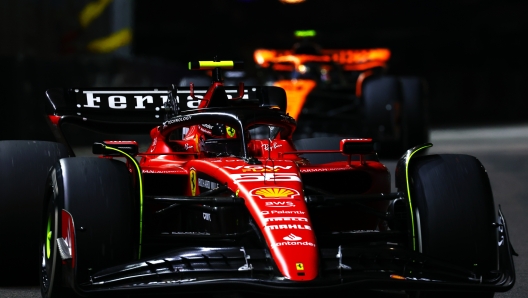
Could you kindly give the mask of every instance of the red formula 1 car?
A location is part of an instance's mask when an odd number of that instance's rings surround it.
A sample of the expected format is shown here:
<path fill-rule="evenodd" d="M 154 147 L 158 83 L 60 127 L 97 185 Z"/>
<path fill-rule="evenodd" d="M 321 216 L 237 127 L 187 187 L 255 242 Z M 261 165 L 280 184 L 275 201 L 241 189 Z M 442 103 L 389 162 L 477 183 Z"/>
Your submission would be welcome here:
<path fill-rule="evenodd" d="M 487 297 L 498 291 L 506 291 L 514 285 L 515 276 L 506 223 L 500 209 L 496 210 L 487 174 L 477 158 L 466 155 L 417 155 L 430 143 L 409 149 L 400 159 L 395 173 L 398 192 L 391 192 L 391 176 L 387 168 L 379 161 L 371 139 L 348 139 L 328 138 L 291 141 L 297 122 L 285 112 L 287 103 L 285 90 L 272 86 L 223 86 L 220 70 L 237 66 L 233 61 L 190 62 L 190 69 L 213 69 L 213 81 L 210 87 L 99 89 L 51 89 L 46 92 L 49 118 L 61 141 L 67 126 L 74 125 L 108 133 L 138 134 L 150 131 L 150 144 L 139 153 L 137 141 L 109 140 L 93 143 L 94 157 L 75 157 L 68 146 L 60 143 L 28 141 L 0 141 L 1 186 L 3 195 L 0 201 L 0 230 L 7 245 L 1 245 L 2 280 L 23 273 L 39 271 L 43 297 L 86 296 L 102 293 L 209 293 L 213 295 L 231 292 L 282 296 L 386 290 L 427 294 L 437 291 L 475 292 Z M 320 150 L 327 142 L 335 142 L 340 150 Z M 33 229 L 40 220 L 40 231 Z"/>

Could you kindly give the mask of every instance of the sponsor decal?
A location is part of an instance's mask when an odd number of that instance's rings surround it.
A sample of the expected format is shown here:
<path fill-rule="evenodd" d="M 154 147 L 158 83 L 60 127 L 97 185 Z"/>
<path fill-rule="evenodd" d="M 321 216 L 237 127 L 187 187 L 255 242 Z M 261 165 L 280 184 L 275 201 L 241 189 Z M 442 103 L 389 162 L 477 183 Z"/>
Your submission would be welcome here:
<path fill-rule="evenodd" d="M 228 138 L 235 138 L 236 132 L 237 131 L 233 128 L 232 127 L 226 126 L 226 130 Z"/>
<path fill-rule="evenodd" d="M 243 174 L 232 174 L 231 177 L 235 182 L 252 182 L 273 181 L 278 181 L 297 182 L 301 182 L 301 179 L 296 174 L 290 173 L 247 173 Z"/>
<path fill-rule="evenodd" d="M 206 134 L 211 135 L 212 135 L 212 130 L 207 129 L 203 127 L 200 125 L 199 124 L 198 129 L 202 132 Z"/>
<path fill-rule="evenodd" d="M 332 167 L 330 168 L 302 168 L 299 170 L 303 173 L 320 172 L 338 171 L 351 170 L 353 169 L 349 167 Z"/>
<path fill-rule="evenodd" d="M 265 227 L 269 230 L 292 229 L 305 230 L 311 230 L 311 226 L 307 225 L 291 224 L 284 224 L 282 225 L 268 225 Z"/>
<path fill-rule="evenodd" d="M 262 211 L 261 214 L 266 215 L 272 214 L 270 215 L 278 214 L 282 214 L 280 215 L 287 214 L 291 214 L 302 215 L 306 213 L 304 211 L 292 210 L 273 210 L 269 211 L 265 210 L 266 211 Z M 273 202 L 268 202 L 271 203 Z"/>
<path fill-rule="evenodd" d="M 189 174 L 190 184 L 192 197 L 196 195 L 197 181 L 196 170 L 193 168 L 191 168 Z"/>
<path fill-rule="evenodd" d="M 251 191 L 251 195 L 260 197 L 260 199 L 284 199 L 288 198 L 292 199 L 296 196 L 299 196 L 299 192 L 297 190 L 289 188 L 281 187 L 266 188 L 262 187 L 264 188 L 257 188 Z"/>
<path fill-rule="evenodd" d="M 201 126 L 207 128 L 207 129 L 211 130 L 215 127 L 213 125 L 209 124 L 201 124 Z"/>
<path fill-rule="evenodd" d="M 292 233 L 287 236 L 283 238 L 284 240 L 289 241 L 297 241 L 302 240 L 302 238 L 298 236 L 296 236 L 296 235 Z"/>
<path fill-rule="evenodd" d="M 304 269 L 304 267 L 303 263 L 296 263 L 296 269 L 299 271 L 303 271 Z"/>
<path fill-rule="evenodd" d="M 167 126 L 176 123 L 187 121 L 191 120 L 192 116 L 188 115 L 184 116 L 177 116 L 163 123 L 164 126 Z"/>
<path fill-rule="evenodd" d="M 184 148 L 187 152 L 188 149 L 191 149 L 195 147 L 186 143 L 184 147 Z"/>
<path fill-rule="evenodd" d="M 210 213 L 203 213 L 203 219 L 207 221 L 211 221 L 211 217 Z"/>
<path fill-rule="evenodd" d="M 248 165 L 244 166 L 238 166 L 232 167 L 228 166 L 224 166 L 224 168 L 231 170 L 240 170 L 243 172 L 276 172 L 280 170 L 288 170 L 292 168 L 292 166 L 269 166 L 251 165 Z M 230 160 L 223 160 L 226 161 L 232 161 Z M 240 161 L 238 160 L 231 160 L 234 161 Z"/>
<path fill-rule="evenodd" d="M 186 172 L 183 170 L 142 170 L 142 173 L 147 174 L 183 174 Z"/>
<path fill-rule="evenodd" d="M 198 186 L 201 187 L 209 189 L 216 189 L 218 187 L 218 183 L 207 180 L 200 178 L 198 178 Z"/>
<path fill-rule="evenodd" d="M 132 106 L 133 109 L 146 109 L 148 105 L 155 105 L 156 107 L 163 106 L 168 99 L 167 91 L 149 90 L 151 91 L 82 91 L 85 96 L 83 104 L 82 105 L 78 105 L 86 108 L 121 109 L 128 109 Z"/>
<path fill-rule="evenodd" d="M 272 248 L 275 248 L 281 246 L 308 246 L 315 247 L 317 246 L 313 243 L 308 241 L 289 241 L 287 242 L 278 242 L 271 245 Z"/>
<path fill-rule="evenodd" d="M 289 207 L 293 207 L 297 206 L 293 203 L 289 201 L 282 202 L 270 201 L 265 203 L 265 206 L 270 207 L 282 207 L 284 208 Z"/>
<path fill-rule="evenodd" d="M 275 149 L 282 147 L 282 144 L 279 144 L 275 142 L 274 141 L 271 145 L 271 146 L 268 144 L 262 144 L 262 146 L 263 150 L 268 151 L 273 151 Z"/>
<path fill-rule="evenodd" d="M 211 160 L 210 162 L 224 163 L 227 162 L 239 162 L 242 160 L 240 159 L 222 159 L 224 158 L 216 160 Z M 242 167 L 241 165 L 240 167 Z M 226 168 L 228 168 L 227 166 Z"/>
<path fill-rule="evenodd" d="M 274 217 L 270 218 L 265 218 L 265 221 L 268 222 L 275 222 L 292 221 L 297 221 L 308 222 L 308 219 L 304 217 Z"/>

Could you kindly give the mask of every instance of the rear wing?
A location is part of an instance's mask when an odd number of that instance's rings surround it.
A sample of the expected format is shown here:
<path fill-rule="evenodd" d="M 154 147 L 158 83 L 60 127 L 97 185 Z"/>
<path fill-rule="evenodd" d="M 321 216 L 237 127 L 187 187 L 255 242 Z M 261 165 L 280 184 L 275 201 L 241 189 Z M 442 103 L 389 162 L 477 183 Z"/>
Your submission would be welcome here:
<path fill-rule="evenodd" d="M 164 88 L 116 88 L 50 89 L 46 91 L 46 111 L 54 125 L 58 125 L 64 122 L 74 123 L 98 131 L 118 133 L 132 133 L 139 128 L 151 129 L 171 117 L 185 111 L 198 108 L 202 97 L 207 91 L 209 87 L 193 87 L 194 98 L 189 87 Z M 236 105 L 262 107 L 278 105 L 282 111 L 286 109 L 286 96 L 283 89 L 275 86 L 259 86 L 257 87 L 244 87 L 244 94 L 242 98 L 236 101 Z M 228 99 L 237 97 L 239 91 L 237 86 L 225 86 L 225 91 Z"/>
<path fill-rule="evenodd" d="M 257 64 L 263 67 L 269 67 L 274 64 L 289 63 L 297 67 L 302 64 L 309 62 L 334 63 L 342 65 L 345 71 L 362 71 L 378 67 L 385 67 L 391 55 L 390 50 L 385 48 L 375 48 L 371 49 L 331 49 L 321 50 L 320 55 L 295 54 L 293 50 L 258 49 L 254 51 L 254 59 Z"/>

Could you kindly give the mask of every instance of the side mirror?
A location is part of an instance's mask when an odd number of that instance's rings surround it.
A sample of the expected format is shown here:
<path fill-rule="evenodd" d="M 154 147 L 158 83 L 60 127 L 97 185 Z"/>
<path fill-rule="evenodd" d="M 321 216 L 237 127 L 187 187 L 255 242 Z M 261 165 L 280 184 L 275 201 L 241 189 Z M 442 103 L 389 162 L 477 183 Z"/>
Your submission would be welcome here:
<path fill-rule="evenodd" d="M 367 154 L 371 154 L 375 153 L 375 149 L 374 144 L 371 138 L 362 138 L 358 139 L 342 139 L 340 143 L 340 150 L 343 154 L 350 155 L 358 154 L 361 155 Z"/>

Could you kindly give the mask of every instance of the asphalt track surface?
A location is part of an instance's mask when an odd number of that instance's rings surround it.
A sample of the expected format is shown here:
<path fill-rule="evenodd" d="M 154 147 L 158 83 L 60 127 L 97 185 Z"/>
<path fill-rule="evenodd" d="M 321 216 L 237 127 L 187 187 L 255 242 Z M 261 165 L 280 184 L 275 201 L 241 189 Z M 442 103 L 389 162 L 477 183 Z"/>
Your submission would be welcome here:
<path fill-rule="evenodd" d="M 434 145 L 427 154 L 448 153 L 470 154 L 478 158 L 486 168 L 491 182 L 496 205 L 501 205 L 502 210 L 505 215 L 509 229 L 509 234 L 514 248 L 520 256 L 514 258 L 516 270 L 516 283 L 511 291 L 503 293 L 497 293 L 494 297 L 528 297 L 528 236 L 527 231 L 528 221 L 528 124 L 521 125 L 481 128 L 468 128 L 436 129 L 431 132 L 431 140 Z M 37 285 L 22 287 L 0 287 L 0 298 L 25 298 L 40 297 L 40 291 Z M 396 161 L 384 161 L 393 174 Z"/>

